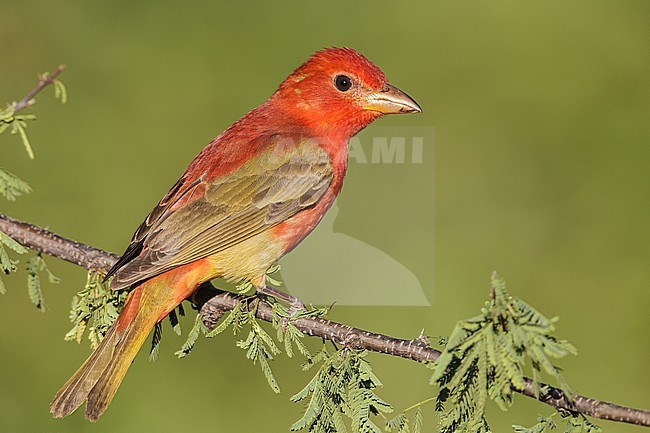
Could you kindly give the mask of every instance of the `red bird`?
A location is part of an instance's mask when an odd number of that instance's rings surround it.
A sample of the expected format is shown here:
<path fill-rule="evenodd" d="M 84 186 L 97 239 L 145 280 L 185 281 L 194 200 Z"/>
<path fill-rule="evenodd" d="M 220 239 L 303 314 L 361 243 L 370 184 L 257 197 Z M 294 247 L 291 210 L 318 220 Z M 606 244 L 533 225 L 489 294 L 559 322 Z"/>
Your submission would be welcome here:
<path fill-rule="evenodd" d="M 108 273 L 114 290 L 132 288 L 123 310 L 98 347 L 56 395 L 51 405 L 53 417 L 65 417 L 87 400 L 85 417 L 94 422 L 107 408 L 137 353 L 155 324 L 163 319 L 202 283 L 221 276 L 232 281 L 250 281 L 258 291 L 286 300 L 291 299 L 265 285 L 266 270 L 281 257 L 289 252 L 315 228 L 340 191 L 347 166 L 348 140 L 383 114 L 422 112 L 417 102 L 389 83 L 381 70 L 359 53 L 349 48 L 331 48 L 318 51 L 284 80 L 268 100 L 241 118 L 205 147 L 191 163 L 180 179 L 162 199 L 136 231 L 127 250 Z"/>

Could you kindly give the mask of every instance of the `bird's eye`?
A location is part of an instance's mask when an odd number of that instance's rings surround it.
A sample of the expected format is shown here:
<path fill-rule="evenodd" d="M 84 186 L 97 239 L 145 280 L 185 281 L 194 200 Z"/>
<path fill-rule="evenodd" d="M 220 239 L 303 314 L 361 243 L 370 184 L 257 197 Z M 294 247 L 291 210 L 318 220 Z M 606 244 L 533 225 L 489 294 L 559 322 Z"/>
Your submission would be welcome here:
<path fill-rule="evenodd" d="M 338 90 L 342 92 L 344 92 L 350 89 L 352 85 L 352 81 L 348 76 L 344 75 L 338 75 L 335 79 L 335 85 Z"/>

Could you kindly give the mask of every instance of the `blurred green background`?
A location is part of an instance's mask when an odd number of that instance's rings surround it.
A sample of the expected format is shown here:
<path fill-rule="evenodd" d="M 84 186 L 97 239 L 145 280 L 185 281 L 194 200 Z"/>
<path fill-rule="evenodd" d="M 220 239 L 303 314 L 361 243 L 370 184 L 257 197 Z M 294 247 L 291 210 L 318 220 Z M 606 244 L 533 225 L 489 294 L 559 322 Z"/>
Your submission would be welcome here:
<path fill-rule="evenodd" d="M 649 164 L 650 158 L 650 8 L 646 1 L 541 2 L 320 2 L 0 1 L 0 101 L 20 100 L 35 83 L 35 75 L 65 62 L 68 68 L 61 77 L 69 89 L 70 103 L 61 107 L 46 90 L 37 100 L 38 120 L 29 126 L 37 160 L 29 161 L 17 136 L 0 136 L 0 165 L 31 182 L 35 192 L 12 203 L 0 201 L 1 211 L 95 246 L 121 253 L 137 225 L 202 147 L 229 124 L 270 95 L 280 81 L 315 50 L 330 45 L 355 47 L 380 66 L 395 83 L 417 99 L 425 114 L 382 119 L 378 123 L 396 128 L 435 127 L 436 141 L 424 149 L 423 164 L 351 164 L 333 229 L 377 247 L 415 273 L 432 304 L 428 307 L 335 307 L 332 319 L 397 336 L 412 338 L 424 327 L 430 335 L 448 335 L 457 320 L 475 315 L 486 298 L 491 270 L 498 270 L 507 280 L 511 290 L 547 314 L 561 316 L 557 333 L 577 345 L 580 356 L 560 362 L 571 386 L 583 394 L 633 406 L 650 406 L 650 295 Z M 284 392 L 276 396 L 230 336 L 201 341 L 186 360 L 172 356 L 183 341 L 166 325 L 160 359 L 152 364 L 141 353 L 111 406 L 96 426 L 85 421 L 79 411 L 69 418 L 54 421 L 47 412 L 51 397 L 88 354 L 89 346 L 64 342 L 71 296 L 83 287 L 86 273 L 72 265 L 47 259 L 62 284 L 44 287 L 49 311 L 42 315 L 28 302 L 23 274 L 7 278 L 8 294 L 0 298 L 0 432 L 171 431 L 225 432 L 286 431 L 303 409 L 287 400 L 312 377 L 282 355 L 272 364 Z M 386 386 L 380 394 L 400 409 L 432 394 L 427 369 L 408 361 L 373 355 L 370 359 Z M 506 432 L 512 423 L 531 425 L 538 413 L 551 414 L 551 409 L 522 397 L 509 414 L 492 407 L 490 417 L 495 432 Z M 609 432 L 633 432 L 640 428 L 602 423 Z M 435 431 L 435 420 L 429 407 L 424 431 Z"/>

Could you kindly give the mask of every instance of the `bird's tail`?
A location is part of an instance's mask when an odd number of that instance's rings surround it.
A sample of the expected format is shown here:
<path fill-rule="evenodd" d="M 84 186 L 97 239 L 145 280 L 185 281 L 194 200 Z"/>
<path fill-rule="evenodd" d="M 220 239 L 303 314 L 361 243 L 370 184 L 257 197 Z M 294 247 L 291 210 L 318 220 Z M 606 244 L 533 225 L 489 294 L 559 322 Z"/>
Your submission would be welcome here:
<path fill-rule="evenodd" d="M 102 341 L 83 364 L 56 394 L 49 409 L 55 418 L 65 417 L 71 413 L 87 400 L 85 415 L 90 421 L 96 421 L 109 405 L 133 360 L 160 316 L 160 312 L 150 308 L 141 308 L 140 304 L 145 283 L 131 292 L 123 309 L 115 324 L 109 330 Z"/>

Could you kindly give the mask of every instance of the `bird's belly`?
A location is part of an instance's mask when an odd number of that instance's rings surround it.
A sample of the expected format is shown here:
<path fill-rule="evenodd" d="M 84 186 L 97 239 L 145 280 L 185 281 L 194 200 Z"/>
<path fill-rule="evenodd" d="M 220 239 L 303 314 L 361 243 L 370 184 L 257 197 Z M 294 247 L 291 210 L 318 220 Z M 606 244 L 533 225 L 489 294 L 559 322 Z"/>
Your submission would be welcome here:
<path fill-rule="evenodd" d="M 210 256 L 206 259 L 214 266 L 216 276 L 233 281 L 250 280 L 254 280 L 258 279 L 265 274 L 266 270 L 283 255 L 283 247 L 281 243 L 273 237 L 270 230 L 268 230 L 230 247 L 225 250 Z"/>

